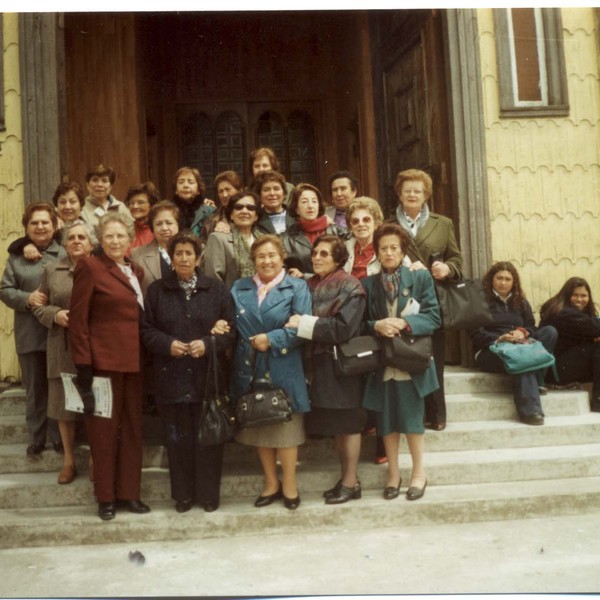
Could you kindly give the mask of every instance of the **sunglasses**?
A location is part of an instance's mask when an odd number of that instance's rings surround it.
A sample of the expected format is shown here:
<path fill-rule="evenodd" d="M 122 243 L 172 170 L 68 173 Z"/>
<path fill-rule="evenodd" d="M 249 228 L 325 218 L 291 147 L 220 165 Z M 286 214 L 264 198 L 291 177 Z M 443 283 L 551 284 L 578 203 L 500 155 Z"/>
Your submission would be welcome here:
<path fill-rule="evenodd" d="M 237 203 L 233 205 L 232 209 L 238 211 L 240 211 L 244 209 L 244 208 L 251 212 L 255 212 L 257 211 L 257 207 L 256 206 L 252 204 L 247 204 Z"/>
<path fill-rule="evenodd" d="M 312 250 L 311 253 L 311 257 L 315 257 L 319 256 L 320 258 L 324 259 L 332 255 L 331 252 L 324 250 L 316 251 L 318 250 Z"/>
<path fill-rule="evenodd" d="M 367 224 L 372 222 L 373 218 L 370 216 L 366 216 L 361 218 L 355 217 L 351 218 L 350 220 L 350 224 L 353 225 L 357 225 L 361 223 L 361 222 Z"/>

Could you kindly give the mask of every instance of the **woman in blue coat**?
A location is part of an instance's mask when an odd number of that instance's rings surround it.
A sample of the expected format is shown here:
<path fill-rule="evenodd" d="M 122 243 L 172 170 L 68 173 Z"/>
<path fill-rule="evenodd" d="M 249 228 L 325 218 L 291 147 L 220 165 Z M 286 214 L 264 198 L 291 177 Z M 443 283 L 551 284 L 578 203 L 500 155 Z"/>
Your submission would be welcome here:
<path fill-rule="evenodd" d="M 297 337 L 296 330 L 283 327 L 293 314 L 308 314 L 312 312 L 310 293 L 305 281 L 288 276 L 283 267 L 285 252 L 279 236 L 265 235 L 254 242 L 251 248 L 251 256 L 256 268 L 256 276 L 235 281 L 231 291 L 235 306 L 236 324 L 239 334 L 234 360 L 232 383 L 232 396 L 237 399 L 249 390 L 252 376 L 262 377 L 268 371 L 273 384 L 283 389 L 292 401 L 293 419 L 289 422 L 241 430 L 236 437 L 237 441 L 257 448 L 264 474 L 264 490 L 255 503 L 256 508 L 266 506 L 283 497 L 285 507 L 294 510 L 300 503 L 296 480 L 297 446 L 304 442 L 303 414 L 310 409 L 302 362 L 301 339 Z M 276 465 L 277 456 L 282 464 L 283 482 L 278 481 Z M 255 367 L 251 357 L 256 356 Z"/>
<path fill-rule="evenodd" d="M 373 242 L 378 259 L 382 266 L 382 272 L 365 278 L 361 282 L 367 294 L 367 303 L 364 328 L 369 334 L 390 338 L 399 335 L 404 331 L 416 336 L 430 335 L 442 325 L 432 277 L 427 270 L 411 271 L 401 264 L 410 243 L 409 237 L 398 224 L 384 224 L 375 231 Z M 384 367 L 368 375 L 363 403 L 364 407 L 377 413 L 377 430 L 383 438 L 388 461 L 388 475 L 383 497 L 388 500 L 398 497 L 401 483 L 398 461 L 400 434 L 405 433 L 412 459 L 412 470 L 410 484 L 406 494 L 407 500 L 415 500 L 423 496 L 427 483 L 423 465 L 425 396 L 439 388 L 433 358 L 423 374 L 410 373 L 391 367 Z"/>

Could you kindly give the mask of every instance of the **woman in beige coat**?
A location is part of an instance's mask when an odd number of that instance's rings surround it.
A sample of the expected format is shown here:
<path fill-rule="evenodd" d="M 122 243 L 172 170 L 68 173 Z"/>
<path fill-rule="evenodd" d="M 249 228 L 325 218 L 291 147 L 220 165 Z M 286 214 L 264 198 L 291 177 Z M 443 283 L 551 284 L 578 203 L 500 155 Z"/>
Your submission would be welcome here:
<path fill-rule="evenodd" d="M 83 223 L 73 223 L 64 227 L 63 234 L 63 243 L 67 253 L 67 257 L 46 265 L 44 270 L 40 287 L 40 291 L 48 297 L 48 304 L 32 309 L 39 322 L 49 328 L 47 343 L 48 417 L 58 420 L 59 429 L 64 449 L 64 457 L 63 466 L 58 477 L 58 484 L 70 484 L 76 476 L 74 449 L 76 413 L 65 410 L 65 395 L 60 373 L 76 373 L 71 357 L 67 331 L 69 323 L 69 311 L 73 282 L 73 271 L 79 259 L 90 255 L 92 248 L 97 242 L 90 227 Z"/>

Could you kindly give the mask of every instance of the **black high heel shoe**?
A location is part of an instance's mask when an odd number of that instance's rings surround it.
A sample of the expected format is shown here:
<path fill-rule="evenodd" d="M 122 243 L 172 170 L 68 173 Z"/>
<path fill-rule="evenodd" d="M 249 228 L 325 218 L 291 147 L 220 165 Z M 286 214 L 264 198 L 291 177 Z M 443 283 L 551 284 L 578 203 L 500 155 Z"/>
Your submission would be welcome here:
<path fill-rule="evenodd" d="M 323 497 L 326 498 L 337 495 L 337 494 L 339 490 L 342 485 L 342 480 L 340 479 L 335 485 L 334 487 L 323 492 Z"/>
<path fill-rule="evenodd" d="M 284 495 L 282 495 L 285 508 L 289 509 L 290 510 L 296 510 L 297 508 L 300 504 L 300 496 L 298 495 L 294 498 L 288 498 Z"/>
<path fill-rule="evenodd" d="M 360 499 L 362 495 L 361 485 L 359 481 L 352 487 L 347 487 L 343 485 L 340 485 L 336 493 L 326 497 L 325 502 L 327 504 L 339 504 L 344 503 L 352 499 Z"/>
<path fill-rule="evenodd" d="M 401 478 L 397 487 L 389 486 L 385 487 L 384 490 L 383 494 L 383 498 L 387 500 L 391 500 L 396 498 L 399 496 L 402 480 Z"/>
<path fill-rule="evenodd" d="M 283 493 L 282 485 L 280 481 L 279 485 L 279 489 L 274 493 L 266 496 L 260 495 L 256 500 L 254 504 L 255 507 L 263 507 L 267 506 L 271 504 L 276 500 L 284 498 Z"/>
<path fill-rule="evenodd" d="M 411 501 L 419 499 L 424 496 L 425 490 L 427 486 L 427 481 L 426 479 L 424 485 L 420 488 L 416 486 L 410 486 L 407 491 L 406 496 L 407 500 Z"/>

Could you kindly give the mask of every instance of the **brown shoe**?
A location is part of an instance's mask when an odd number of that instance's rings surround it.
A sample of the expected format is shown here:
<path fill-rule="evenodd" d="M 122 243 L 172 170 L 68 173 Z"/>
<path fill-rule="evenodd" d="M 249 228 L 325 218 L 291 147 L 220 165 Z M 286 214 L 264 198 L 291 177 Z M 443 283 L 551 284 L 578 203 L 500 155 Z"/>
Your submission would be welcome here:
<path fill-rule="evenodd" d="M 76 467 L 73 465 L 65 465 L 59 474 L 58 479 L 58 484 L 70 484 L 74 480 L 77 475 Z"/>

